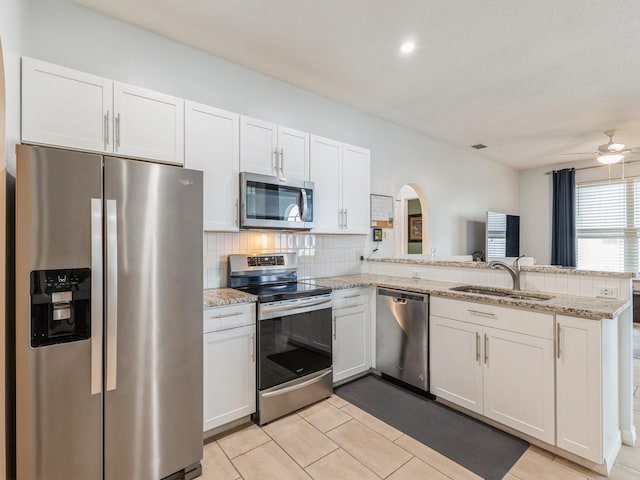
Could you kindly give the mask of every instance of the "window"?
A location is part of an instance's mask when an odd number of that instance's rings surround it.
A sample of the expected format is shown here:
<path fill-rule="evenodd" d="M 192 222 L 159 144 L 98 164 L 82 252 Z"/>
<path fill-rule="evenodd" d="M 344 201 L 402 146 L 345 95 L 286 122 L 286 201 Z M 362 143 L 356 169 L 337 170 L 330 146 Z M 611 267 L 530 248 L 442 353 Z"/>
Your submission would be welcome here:
<path fill-rule="evenodd" d="M 578 268 L 591 270 L 622 271 L 636 272 L 639 270 L 638 247 L 640 227 L 640 180 L 629 180 L 604 183 L 579 184 L 576 189 L 576 223 Z"/>

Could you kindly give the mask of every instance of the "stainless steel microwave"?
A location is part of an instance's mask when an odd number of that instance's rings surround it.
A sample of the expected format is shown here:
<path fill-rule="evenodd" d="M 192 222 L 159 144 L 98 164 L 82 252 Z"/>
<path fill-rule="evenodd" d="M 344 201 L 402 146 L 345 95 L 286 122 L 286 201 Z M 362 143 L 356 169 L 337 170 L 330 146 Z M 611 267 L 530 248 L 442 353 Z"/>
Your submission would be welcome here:
<path fill-rule="evenodd" d="M 240 228 L 247 229 L 255 228 L 260 229 L 309 230 L 313 227 L 313 195 L 314 183 L 307 181 L 291 180 L 246 172 L 241 172 L 240 177 Z"/>

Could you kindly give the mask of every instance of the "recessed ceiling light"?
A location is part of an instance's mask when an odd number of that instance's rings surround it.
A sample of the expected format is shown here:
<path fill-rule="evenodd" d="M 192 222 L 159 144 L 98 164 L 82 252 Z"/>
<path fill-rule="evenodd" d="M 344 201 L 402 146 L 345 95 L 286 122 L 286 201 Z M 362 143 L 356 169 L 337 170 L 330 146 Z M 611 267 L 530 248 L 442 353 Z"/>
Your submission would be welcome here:
<path fill-rule="evenodd" d="M 414 51 L 415 49 L 415 43 L 410 41 L 407 41 L 401 45 L 400 49 L 403 54 L 408 54 Z"/>

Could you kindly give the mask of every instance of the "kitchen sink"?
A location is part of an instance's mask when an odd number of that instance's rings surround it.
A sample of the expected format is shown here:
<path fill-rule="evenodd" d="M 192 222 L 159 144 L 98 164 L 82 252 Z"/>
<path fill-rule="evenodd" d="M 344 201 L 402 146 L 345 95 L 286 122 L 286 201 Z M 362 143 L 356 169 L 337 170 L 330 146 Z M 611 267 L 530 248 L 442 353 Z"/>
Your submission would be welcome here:
<path fill-rule="evenodd" d="M 470 285 L 461 286 L 450 288 L 450 290 L 468 293 L 494 296 L 519 300 L 544 301 L 554 297 L 550 295 L 526 292 L 527 293 L 503 289 Z"/>

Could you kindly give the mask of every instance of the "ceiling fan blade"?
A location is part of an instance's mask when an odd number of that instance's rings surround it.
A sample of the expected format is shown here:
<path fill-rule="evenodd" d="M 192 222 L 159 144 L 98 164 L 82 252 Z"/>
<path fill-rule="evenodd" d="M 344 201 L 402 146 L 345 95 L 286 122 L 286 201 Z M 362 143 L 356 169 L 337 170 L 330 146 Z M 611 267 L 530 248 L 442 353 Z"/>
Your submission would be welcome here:
<path fill-rule="evenodd" d="M 568 153 L 563 153 L 559 155 L 597 155 L 601 152 L 572 152 Z"/>

